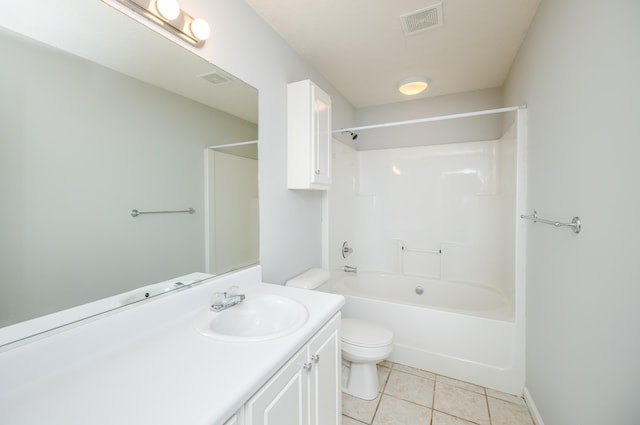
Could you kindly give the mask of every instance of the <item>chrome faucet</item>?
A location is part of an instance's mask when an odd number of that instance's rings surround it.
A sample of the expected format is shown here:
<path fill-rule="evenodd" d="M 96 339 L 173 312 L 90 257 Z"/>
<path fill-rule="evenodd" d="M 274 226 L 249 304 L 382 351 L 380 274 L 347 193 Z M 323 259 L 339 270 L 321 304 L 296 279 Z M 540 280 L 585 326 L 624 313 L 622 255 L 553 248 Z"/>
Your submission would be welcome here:
<path fill-rule="evenodd" d="M 345 271 L 343 272 L 357 273 L 357 267 L 349 266 L 350 265 L 345 265 L 343 269 Z"/>
<path fill-rule="evenodd" d="M 236 294 L 238 287 L 231 287 L 228 292 L 219 292 L 215 293 L 213 299 L 211 307 L 211 311 L 217 312 L 225 310 L 240 303 L 245 300 L 245 294 Z"/>

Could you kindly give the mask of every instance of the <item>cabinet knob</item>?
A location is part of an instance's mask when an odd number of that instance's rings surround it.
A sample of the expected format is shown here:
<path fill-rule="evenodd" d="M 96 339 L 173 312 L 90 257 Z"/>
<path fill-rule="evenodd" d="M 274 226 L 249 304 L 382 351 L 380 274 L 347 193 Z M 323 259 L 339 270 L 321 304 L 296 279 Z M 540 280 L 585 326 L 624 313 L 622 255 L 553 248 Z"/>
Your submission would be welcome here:
<path fill-rule="evenodd" d="M 315 174 L 318 175 L 320 174 L 320 170 L 318 169 L 319 170 L 315 170 Z"/>
<path fill-rule="evenodd" d="M 311 360 L 316 363 L 318 363 L 320 359 L 320 358 L 319 354 L 315 354 L 311 356 Z"/>
<path fill-rule="evenodd" d="M 308 370 L 306 371 L 311 371 L 312 367 L 312 363 L 310 362 L 305 362 L 303 365 L 303 369 Z"/>

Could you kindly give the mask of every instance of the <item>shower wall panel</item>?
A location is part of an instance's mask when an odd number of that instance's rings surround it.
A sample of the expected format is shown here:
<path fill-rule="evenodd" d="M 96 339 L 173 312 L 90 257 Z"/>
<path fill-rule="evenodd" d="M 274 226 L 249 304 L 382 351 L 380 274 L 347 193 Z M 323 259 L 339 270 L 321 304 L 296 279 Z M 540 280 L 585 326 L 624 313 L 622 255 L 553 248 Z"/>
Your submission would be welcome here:
<path fill-rule="evenodd" d="M 513 222 L 514 178 L 515 158 L 512 147 L 513 139 L 404 148 L 361 151 L 336 149 L 335 171 L 337 192 L 333 189 L 329 196 L 334 202 L 329 211 L 340 211 L 339 220 L 335 215 L 330 223 L 330 236 L 335 246 L 340 238 L 336 225 L 349 233 L 355 254 L 352 262 L 363 270 L 424 276 L 490 285 L 509 294 L 513 292 L 513 267 L 504 264 L 505 251 L 513 250 L 513 226 L 506 226 L 504 222 Z M 341 156 L 353 158 L 355 153 L 358 166 L 346 162 Z M 353 186 L 353 198 L 345 196 L 345 190 Z M 341 266 L 340 259 L 329 264 Z"/>

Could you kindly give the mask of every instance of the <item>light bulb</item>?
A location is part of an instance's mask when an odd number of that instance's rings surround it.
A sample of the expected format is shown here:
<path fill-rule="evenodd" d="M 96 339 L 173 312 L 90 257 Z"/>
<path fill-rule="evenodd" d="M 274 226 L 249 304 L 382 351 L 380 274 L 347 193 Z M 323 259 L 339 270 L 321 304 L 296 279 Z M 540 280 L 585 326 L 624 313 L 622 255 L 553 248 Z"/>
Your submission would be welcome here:
<path fill-rule="evenodd" d="M 176 0 L 156 0 L 156 7 L 161 16 L 166 19 L 170 21 L 176 19 L 180 14 L 181 10 L 179 4 Z"/>
<path fill-rule="evenodd" d="M 204 41 L 208 39 L 210 35 L 210 29 L 209 25 L 205 20 L 200 18 L 196 18 L 191 22 L 190 27 L 191 32 L 195 38 L 200 41 Z"/>

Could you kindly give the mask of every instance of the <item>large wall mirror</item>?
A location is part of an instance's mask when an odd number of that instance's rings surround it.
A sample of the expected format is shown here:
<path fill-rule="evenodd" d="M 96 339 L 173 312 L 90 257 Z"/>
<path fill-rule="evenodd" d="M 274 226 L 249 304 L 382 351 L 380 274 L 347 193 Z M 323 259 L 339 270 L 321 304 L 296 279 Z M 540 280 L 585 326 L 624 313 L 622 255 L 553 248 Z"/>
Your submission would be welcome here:
<path fill-rule="evenodd" d="M 182 288 L 204 278 L 255 263 L 258 259 L 257 143 L 258 95 L 254 88 L 100 0 L 67 0 L 63 2 L 6 0 L 0 4 L 0 147 L 0 346 L 167 291 Z M 235 195 L 234 182 L 242 182 L 243 199 Z M 136 215 L 131 212 L 187 211 Z M 241 232 L 235 238 L 229 229 Z"/>

